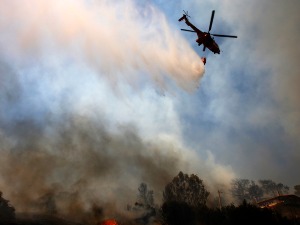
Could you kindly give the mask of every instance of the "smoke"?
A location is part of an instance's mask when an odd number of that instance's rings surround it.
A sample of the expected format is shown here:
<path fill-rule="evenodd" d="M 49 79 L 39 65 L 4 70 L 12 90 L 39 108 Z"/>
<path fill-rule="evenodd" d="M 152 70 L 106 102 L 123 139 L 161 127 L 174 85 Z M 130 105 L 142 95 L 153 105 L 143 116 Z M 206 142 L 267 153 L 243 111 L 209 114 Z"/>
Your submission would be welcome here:
<path fill-rule="evenodd" d="M 239 158 L 243 158 L 242 163 L 237 166 L 241 173 L 260 179 L 259 176 L 268 177 L 287 183 L 292 186 L 299 182 L 298 169 L 300 158 L 298 151 L 300 144 L 299 140 L 300 110 L 300 105 L 298 99 L 300 93 L 298 87 L 300 82 L 299 75 L 299 47 L 295 46 L 300 37 L 299 31 L 295 28 L 300 17 L 297 11 L 298 1 L 291 0 L 284 2 L 276 0 L 271 2 L 249 1 L 247 4 L 247 9 L 242 12 L 238 9 L 244 4 L 238 1 L 222 4 L 223 18 L 229 20 L 236 22 L 234 29 L 241 34 L 242 41 L 237 48 L 232 49 L 232 58 L 241 55 L 240 49 L 247 45 L 251 46 L 237 64 L 238 67 L 251 68 L 251 75 L 254 79 L 245 79 L 247 75 L 242 77 L 244 83 L 249 83 L 253 86 L 249 89 L 254 93 L 249 96 L 242 96 L 239 92 L 239 97 L 236 105 L 249 111 L 248 116 L 243 112 L 239 125 L 246 122 L 243 126 L 243 130 L 250 129 L 255 130 L 256 137 L 251 137 L 250 141 L 248 133 L 238 147 L 248 145 L 247 151 L 257 149 L 252 158 L 250 159 L 248 154 L 242 153 Z M 262 155 L 261 160 L 257 160 L 257 155 Z M 233 114 L 236 119 L 239 110 Z M 228 93 L 232 94 L 232 86 Z M 258 161 L 258 163 L 253 165 L 253 161 Z M 243 101 L 247 103 L 242 107 Z M 237 151 L 233 155 L 238 156 Z M 257 170 L 251 170 L 254 166 Z M 230 95 L 226 93 L 225 98 Z M 248 102 L 244 99 L 249 99 Z M 254 96 L 256 92 L 257 97 Z"/>
<path fill-rule="evenodd" d="M 142 182 L 146 182 L 156 193 L 156 201 L 160 202 L 164 186 L 181 170 L 188 173 L 201 173 L 214 184 L 214 180 L 222 181 L 233 176 L 231 169 L 217 165 L 210 154 L 208 160 L 199 159 L 194 152 L 183 145 L 180 120 L 174 108 L 173 96 L 162 96 L 156 91 L 167 88 L 173 82 L 187 91 L 195 90 L 203 73 L 203 65 L 199 57 L 179 34 L 173 30 L 162 13 L 150 4 L 141 6 L 132 1 L 36 1 L 10 1 L 0 0 L 0 29 L 2 33 L 0 40 L 0 144 L 0 188 L 19 212 L 26 211 L 34 212 L 39 211 L 56 212 L 76 218 L 93 212 L 100 217 L 122 212 L 125 205 L 135 200 L 137 187 Z M 157 86 L 153 87 L 148 82 L 152 82 Z"/>
<path fill-rule="evenodd" d="M 284 1 L 276 0 L 270 2 L 254 1 L 213 1 L 182 1 L 183 9 L 189 10 L 190 15 L 202 15 L 191 17 L 195 24 L 204 29 L 208 26 L 212 9 L 216 10 L 212 32 L 237 35 L 238 39 L 215 38 L 223 53 L 219 56 L 208 58 L 208 66 L 209 70 L 196 97 L 188 96 L 178 103 L 179 108 L 183 108 L 182 113 L 186 119 L 185 123 L 186 127 L 185 131 L 187 142 L 200 151 L 207 149 L 213 152 L 217 162 L 231 165 L 238 177 L 252 179 L 270 179 L 286 184 L 291 187 L 300 182 L 298 172 L 300 157 L 299 150 L 300 144 L 299 139 L 300 127 L 299 120 L 300 116 L 299 85 L 300 81 L 298 60 L 300 56 L 298 41 L 300 37 L 299 29 L 295 29 L 300 18 L 297 10 L 300 2 L 295 0 Z M 166 11 L 171 12 L 172 10 L 166 7 Z M 192 100 L 193 104 L 189 104 Z"/>
<path fill-rule="evenodd" d="M 67 52 L 72 59 L 86 64 L 109 79 L 113 84 L 122 77 L 129 82 L 142 79 L 138 77 L 140 71 L 149 76 L 151 80 L 163 87 L 166 77 L 170 77 L 180 86 L 188 90 L 195 90 L 204 71 L 203 64 L 198 56 L 176 30 L 170 26 L 162 13 L 152 5 L 137 6 L 134 1 L 93 1 L 87 2 L 82 0 L 74 1 L 35 1 L 29 2 L 21 1 L 1 1 L 1 12 L 0 29 L 5 32 L 1 39 L 1 47 L 6 53 L 18 55 L 23 61 L 25 56 L 31 62 L 43 56 L 53 54 L 53 51 Z"/>
<path fill-rule="evenodd" d="M 93 85 L 88 85 L 91 92 L 84 92 L 75 81 L 75 85 L 65 76 L 63 81 L 69 83 L 70 87 L 66 93 L 62 90 L 54 92 L 51 86 L 64 86 L 62 81 L 47 84 L 47 79 L 33 76 L 28 81 L 3 62 L 0 66 L 2 86 L 1 90 L 0 131 L 1 154 L 0 161 L 0 188 L 18 211 L 58 213 L 80 220 L 90 220 L 95 217 L 92 212 L 96 210 L 99 221 L 104 217 L 127 216 L 124 209 L 127 204 L 131 204 L 135 201 L 138 187 L 141 182 L 146 182 L 154 191 L 157 204 L 161 201 L 164 186 L 181 170 L 187 173 L 197 173 L 204 180 L 209 190 L 214 190 L 216 183 L 223 184 L 230 180 L 234 175 L 230 169 L 217 164 L 210 153 L 208 159 L 200 159 L 194 152 L 182 146 L 179 121 L 165 97 L 159 103 L 160 95 L 153 101 L 147 95 L 140 100 L 148 102 L 144 105 L 140 102 L 138 97 L 130 96 L 134 106 L 147 106 L 136 115 L 147 118 L 130 119 L 130 115 L 138 109 L 126 109 L 127 102 L 117 94 L 115 98 L 108 95 L 106 102 L 102 102 L 100 93 L 107 93 L 107 88 L 98 93 L 94 91 Z M 45 95 L 41 89 L 45 89 L 52 94 Z M 108 105 L 110 100 L 114 101 L 114 107 Z M 91 93 L 95 95 L 100 97 L 95 101 Z M 93 76 L 88 76 L 94 84 Z M 114 109 L 123 109 L 124 111 L 117 110 L 113 113 Z M 98 89 L 102 86 L 95 83 Z M 100 110 L 107 106 L 108 110 Z M 85 96 L 80 99 L 79 94 Z"/>
<path fill-rule="evenodd" d="M 38 211 L 39 202 L 46 210 L 50 210 L 47 205 L 52 197 L 56 210 L 65 215 L 75 215 L 91 211 L 92 204 L 105 205 L 114 203 L 121 208 L 130 202 L 125 201 L 135 200 L 135 190 L 141 180 L 145 180 L 158 190 L 162 190 L 166 179 L 170 180 L 173 176 L 172 171 L 178 171 L 180 164 L 179 155 L 174 148 L 174 154 L 170 148 L 165 150 L 160 143 L 145 143 L 137 136 L 135 131 L 127 127 L 121 128 L 118 134 L 109 134 L 99 121 L 91 121 L 74 116 L 64 119 L 64 125 L 49 123 L 46 129 L 39 128 L 31 122 L 16 124 L 15 131 L 20 127 L 30 133 L 25 136 L 23 132 L 19 134 L 15 134 L 13 138 L 15 143 L 8 143 L 10 149 L 1 149 L 1 187 L 5 188 L 6 194 L 19 211 Z M 2 144 L 8 141 L 2 140 Z"/>

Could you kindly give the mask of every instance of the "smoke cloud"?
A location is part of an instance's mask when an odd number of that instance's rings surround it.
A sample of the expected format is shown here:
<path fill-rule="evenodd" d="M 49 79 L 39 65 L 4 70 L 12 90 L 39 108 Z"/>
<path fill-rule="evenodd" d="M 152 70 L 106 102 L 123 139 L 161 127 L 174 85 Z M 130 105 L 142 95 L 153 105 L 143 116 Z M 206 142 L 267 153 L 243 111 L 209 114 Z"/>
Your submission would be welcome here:
<path fill-rule="evenodd" d="M 188 90 L 192 90 L 196 88 L 204 70 L 202 61 L 175 29 L 170 26 L 162 13 L 152 5 L 137 6 L 134 1 L 93 1 L 87 2 L 82 0 L 74 1 L 35 1 L 29 2 L 21 1 L 1 1 L 1 12 L 0 29 L 5 32 L 1 39 L 1 47 L 3 51 L 17 54 L 23 61 L 25 57 L 31 61 L 44 55 L 53 54 L 53 50 L 66 51 L 75 60 L 86 63 L 93 68 L 100 74 L 106 76 L 113 84 L 120 77 L 130 82 L 137 79 L 138 72 L 144 72 L 155 82 L 163 87 L 165 83 L 166 76 L 170 77 L 180 86 Z"/>
<path fill-rule="evenodd" d="M 123 212 L 124 206 L 135 200 L 137 187 L 142 182 L 146 182 L 156 193 L 157 203 L 161 200 L 163 188 L 181 170 L 187 173 L 203 173 L 203 179 L 210 179 L 209 186 L 213 186 L 217 180 L 221 185 L 229 181 L 234 175 L 230 168 L 216 164 L 210 152 L 207 160 L 199 159 L 197 154 L 183 145 L 180 120 L 174 108 L 173 95 L 162 96 L 156 91 L 169 87 L 174 82 L 186 91 L 193 91 L 198 86 L 204 70 L 202 61 L 186 42 L 170 25 L 162 13 L 152 5 L 138 5 L 133 1 L 37 1 L 10 1 L 0 0 L 0 29 L 2 33 L 0 40 L 0 172 L 0 188 L 19 212 L 26 211 L 56 211 L 74 217 L 97 210 L 100 217 Z"/>
<path fill-rule="evenodd" d="M 178 171 L 181 166 L 178 150 L 164 147 L 159 142 L 146 144 L 135 132 L 128 127 L 121 128 L 118 134 L 109 134 L 99 121 L 90 121 L 75 116 L 65 118 L 63 125 L 50 122 L 45 129 L 38 127 L 31 121 L 24 121 L 16 124 L 14 130 L 15 134 L 12 138 L 12 143 L 2 139 L 0 143 L 7 143 L 10 149 L 1 149 L 1 188 L 5 188 L 5 193 L 17 207 L 18 211 L 33 211 L 37 210 L 42 197 L 48 195 L 55 200 L 56 208 L 61 213 L 75 215 L 91 211 L 92 204 L 103 205 L 116 204 L 116 208 L 122 209 L 129 203 L 135 199 L 135 190 L 141 181 L 146 181 L 158 190 L 162 190 L 166 180 L 171 180 L 173 171 Z M 42 202 L 44 207 L 51 199 L 47 198 Z M 27 135 L 23 132 L 17 133 L 19 129 L 27 131 Z"/>
<path fill-rule="evenodd" d="M 253 179 L 272 179 L 278 182 L 282 182 L 292 187 L 300 182 L 298 173 L 300 160 L 299 147 L 300 119 L 299 82 L 299 46 L 300 32 L 295 28 L 300 18 L 298 11 L 300 1 L 293 0 L 284 1 L 276 0 L 268 2 L 256 1 L 213 1 L 193 1 L 182 1 L 184 5 L 183 9 L 190 9 L 190 15 L 202 15 L 192 20 L 203 29 L 208 25 L 212 9 L 216 10 L 212 32 L 238 35 L 238 40 L 215 38 L 223 52 L 220 56 L 208 61 L 209 75 L 202 80 L 203 84 L 200 92 L 194 100 L 194 104 L 186 104 L 183 113 L 188 118 L 187 123 L 187 137 L 199 151 L 210 149 L 216 157 L 216 161 L 231 165 L 238 177 Z M 190 106 L 190 113 L 186 112 Z"/>
<path fill-rule="evenodd" d="M 214 187 L 215 183 L 223 184 L 232 178 L 233 174 L 230 169 L 216 164 L 211 153 L 207 161 L 201 160 L 191 151 L 183 147 L 174 134 L 170 136 L 157 135 L 155 139 L 143 138 L 137 133 L 143 134 L 134 125 L 124 123 L 113 129 L 109 129 L 110 123 L 102 114 L 96 112 L 97 116 L 84 115 L 72 110 L 64 109 L 63 103 L 59 103 L 63 113 L 52 113 L 47 109 L 48 103 L 42 107 L 47 112 L 42 119 L 33 117 L 32 115 L 40 115 L 40 109 L 32 109 L 28 113 L 23 105 L 36 103 L 36 99 L 32 102 L 27 98 L 21 97 L 28 95 L 20 87 L 21 83 L 13 79 L 5 82 L 14 90 L 18 90 L 16 96 L 10 96 L 8 91 L 1 91 L 1 101 L 3 106 L 0 119 L 1 125 L 1 131 L 0 135 L 1 149 L 0 165 L 1 165 L 0 187 L 18 211 L 41 212 L 58 212 L 66 216 L 70 216 L 74 219 L 88 219 L 83 217 L 89 217 L 95 206 L 103 206 L 103 212 L 100 216 L 112 217 L 123 215 L 125 206 L 136 199 L 136 191 L 140 182 L 145 182 L 155 190 L 156 202 L 160 202 L 164 186 L 181 170 L 188 172 L 194 172 L 201 171 L 208 187 Z M 11 113 L 9 118 L 5 112 L 10 109 L 23 109 L 22 112 Z M 3 66 L 2 74 L 13 75 L 8 67 Z M 12 76 L 5 76 L 3 80 Z M 44 104 L 40 100 L 38 104 Z"/>

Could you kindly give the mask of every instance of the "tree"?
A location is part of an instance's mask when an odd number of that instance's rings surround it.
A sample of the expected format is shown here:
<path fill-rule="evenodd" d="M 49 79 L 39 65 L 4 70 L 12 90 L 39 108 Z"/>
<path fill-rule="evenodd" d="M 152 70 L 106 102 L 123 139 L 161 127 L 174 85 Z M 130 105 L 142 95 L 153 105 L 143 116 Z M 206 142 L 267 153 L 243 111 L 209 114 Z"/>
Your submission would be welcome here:
<path fill-rule="evenodd" d="M 185 202 L 168 201 L 163 203 L 162 208 L 162 214 L 164 223 L 162 224 L 173 225 L 185 225 L 183 224 L 191 225 L 195 225 L 196 223 L 196 213 L 195 208 L 189 205 Z"/>
<path fill-rule="evenodd" d="M 276 196 L 276 183 L 274 181 L 270 180 L 259 180 L 259 182 L 265 194 L 270 195 L 270 194 L 274 196 Z"/>
<path fill-rule="evenodd" d="M 203 206 L 206 204 L 207 199 L 210 193 L 206 190 L 202 180 L 196 175 L 193 174 L 189 176 L 188 174 L 184 174 L 184 173 L 180 171 L 178 175 L 174 177 L 172 181 L 166 185 L 165 189 L 163 193 L 163 201 L 166 202 L 174 202 L 185 203 L 190 206 L 194 207 Z"/>
<path fill-rule="evenodd" d="M 231 188 L 230 190 L 234 198 L 235 198 L 240 202 L 242 202 L 244 200 L 248 200 L 250 199 L 249 192 L 250 181 L 247 179 L 240 179 L 236 178 L 238 179 L 233 179 L 231 182 Z"/>
<path fill-rule="evenodd" d="M 296 185 L 294 186 L 295 192 L 294 191 L 295 194 L 296 195 L 300 196 L 300 185 Z"/>
<path fill-rule="evenodd" d="M 259 182 L 265 194 L 269 195 L 276 196 L 280 194 L 287 194 L 289 190 L 289 187 L 281 183 L 275 183 L 274 181 L 270 180 L 259 180 Z"/>
<path fill-rule="evenodd" d="M 156 217 L 158 217 L 158 208 L 154 203 L 154 194 L 153 190 L 149 190 L 147 184 L 145 183 L 141 183 L 138 189 L 137 201 L 135 203 L 133 207 L 129 205 L 127 205 L 127 209 L 130 211 L 137 213 L 136 216 L 137 216 L 135 220 L 138 224 L 147 224 Z"/>
<path fill-rule="evenodd" d="M 153 190 L 148 190 L 147 184 L 145 183 L 141 183 L 138 189 L 139 194 L 138 195 L 138 204 L 141 204 L 145 206 L 152 207 L 154 206 L 154 196 L 153 198 L 154 193 Z"/>
<path fill-rule="evenodd" d="M 262 197 L 263 195 L 263 191 L 261 187 L 257 185 L 254 181 L 251 181 L 249 186 L 248 191 L 250 199 L 254 200 L 255 202 L 259 201 Z"/>
<path fill-rule="evenodd" d="M 259 180 L 258 185 L 255 181 L 246 179 L 233 179 L 231 183 L 231 192 L 234 197 L 241 202 L 245 199 L 245 200 L 250 201 L 259 201 L 262 197 L 275 196 L 282 194 L 287 194 L 289 190 L 289 187 L 281 183 L 277 183 L 271 180 Z"/>
<path fill-rule="evenodd" d="M 261 199 L 264 193 L 262 188 L 252 180 L 244 179 L 233 179 L 231 183 L 231 192 L 235 199 L 236 198 L 240 203 L 244 200 L 248 201 L 249 202 L 257 201 Z"/>
<path fill-rule="evenodd" d="M 276 189 L 278 194 L 288 194 L 289 192 L 289 187 L 288 186 L 281 183 L 277 183 L 279 184 L 276 184 Z"/>
<path fill-rule="evenodd" d="M 0 190 L 0 224 L 9 224 L 9 223 L 14 221 L 15 219 L 15 209 L 14 207 L 10 205 L 9 201 L 3 198 L 2 196 L 2 192 Z"/>

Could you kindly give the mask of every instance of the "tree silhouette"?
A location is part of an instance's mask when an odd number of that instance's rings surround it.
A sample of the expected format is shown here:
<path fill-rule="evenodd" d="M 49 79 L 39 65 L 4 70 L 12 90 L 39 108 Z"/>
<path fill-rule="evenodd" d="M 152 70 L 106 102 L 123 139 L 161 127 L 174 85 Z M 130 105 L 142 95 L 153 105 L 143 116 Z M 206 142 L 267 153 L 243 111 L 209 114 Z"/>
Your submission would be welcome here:
<path fill-rule="evenodd" d="M 281 183 L 277 183 L 279 184 L 276 184 L 276 187 L 277 193 L 282 194 L 288 194 L 289 192 L 289 187 L 288 186 Z"/>
<path fill-rule="evenodd" d="M 277 183 L 271 180 L 259 180 L 257 184 L 254 180 L 242 179 L 233 179 L 231 183 L 231 188 L 230 190 L 234 198 L 238 200 L 241 203 L 244 199 L 248 201 L 249 202 L 253 202 L 260 201 L 262 197 L 272 197 L 277 196 L 281 194 L 287 194 L 289 190 L 289 187 L 281 183 Z"/>
<path fill-rule="evenodd" d="M 184 174 L 184 173 L 180 171 L 178 175 L 175 177 L 173 179 L 170 183 L 166 185 L 163 195 L 163 201 L 166 202 L 183 202 L 191 206 L 196 207 L 201 206 L 206 204 L 207 199 L 210 193 L 206 190 L 202 180 L 196 175 L 193 174 L 189 176 L 188 174 Z"/>
<path fill-rule="evenodd" d="M 2 196 L 2 192 L 0 190 L 0 224 L 11 224 L 9 223 L 15 220 L 15 209 L 14 207 L 10 205 L 9 201 L 3 198 Z"/>
<path fill-rule="evenodd" d="M 261 199 L 263 195 L 263 191 L 261 187 L 257 185 L 254 181 L 251 181 L 248 189 L 248 193 L 250 198 L 249 200 L 254 200 L 256 202 L 260 200 L 261 200 Z"/>
<path fill-rule="evenodd" d="M 231 190 L 230 190 L 234 198 L 235 198 L 240 202 L 241 202 L 246 199 L 247 200 L 251 199 L 250 198 L 249 192 L 250 182 L 248 179 L 233 179 L 231 183 Z"/>
<path fill-rule="evenodd" d="M 167 201 L 169 202 L 165 202 L 162 206 L 162 213 L 164 224 L 171 225 L 185 225 L 183 224 L 191 225 L 195 225 L 196 223 L 196 215 L 195 208 L 189 205 L 185 202 Z"/>
<path fill-rule="evenodd" d="M 295 195 L 296 195 L 300 196 L 300 185 L 295 185 L 294 187 L 295 191 Z"/>
<path fill-rule="evenodd" d="M 276 196 L 280 194 L 287 194 L 289 190 L 289 187 L 281 183 L 275 183 L 274 181 L 270 180 L 259 180 L 259 182 L 265 194 L 273 196 Z"/>

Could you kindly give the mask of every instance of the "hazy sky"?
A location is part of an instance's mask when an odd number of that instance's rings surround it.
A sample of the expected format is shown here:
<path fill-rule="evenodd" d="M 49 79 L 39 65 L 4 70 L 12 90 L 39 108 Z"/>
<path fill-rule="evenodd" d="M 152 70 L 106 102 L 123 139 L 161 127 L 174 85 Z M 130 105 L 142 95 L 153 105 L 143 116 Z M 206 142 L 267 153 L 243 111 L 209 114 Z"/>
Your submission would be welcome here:
<path fill-rule="evenodd" d="M 300 80 L 298 59 L 300 54 L 298 42 L 300 38 L 300 34 L 297 25 L 300 18 L 296 9 L 299 5 L 299 1 L 271 1 L 249 1 L 241 3 L 240 1 L 213 1 L 208 5 L 204 5 L 199 1 L 196 8 L 189 5 L 182 5 L 183 8 L 190 8 L 190 13 L 195 19 L 196 24 L 207 29 L 204 21 L 209 21 L 209 9 L 216 9 L 213 31 L 238 35 L 238 39 L 218 40 L 223 51 L 220 55 L 207 54 L 208 62 L 206 66 L 206 72 L 199 89 L 192 97 L 185 96 L 181 102 L 186 110 L 180 110 L 187 141 L 200 152 L 208 148 L 215 156 L 217 162 L 231 165 L 237 176 L 255 179 L 268 177 L 292 185 L 299 182 L 299 161 L 300 157 L 299 148 L 299 99 L 300 93 L 298 87 Z M 203 54 L 199 48 L 198 54 Z M 190 34 L 185 35 L 188 39 Z"/>
<path fill-rule="evenodd" d="M 102 203 L 111 201 L 117 192 L 132 196 L 142 180 L 161 192 L 166 182 L 181 171 L 198 174 L 212 190 L 228 184 L 231 178 L 270 179 L 292 186 L 299 183 L 300 143 L 299 59 L 300 55 L 299 11 L 300 2 L 296 0 L 280 1 L 240 0 L 180 1 L 135 1 L 33 0 L 0 0 L 0 151 L 1 156 L 0 189 L 19 207 L 28 208 L 27 201 L 32 202 L 44 193 L 55 190 L 73 192 L 87 190 L 75 200 L 100 198 Z M 207 31 L 212 10 L 216 10 L 212 33 L 237 35 L 239 39 L 214 38 L 220 44 L 221 54 L 217 56 L 195 44 L 195 33 L 183 32 L 179 28 L 188 28 L 184 22 L 178 23 L 183 9 L 189 11 L 191 20 L 199 29 Z M 207 56 L 207 63 L 204 68 L 200 56 Z M 35 193 L 24 192 L 30 184 Z"/>

